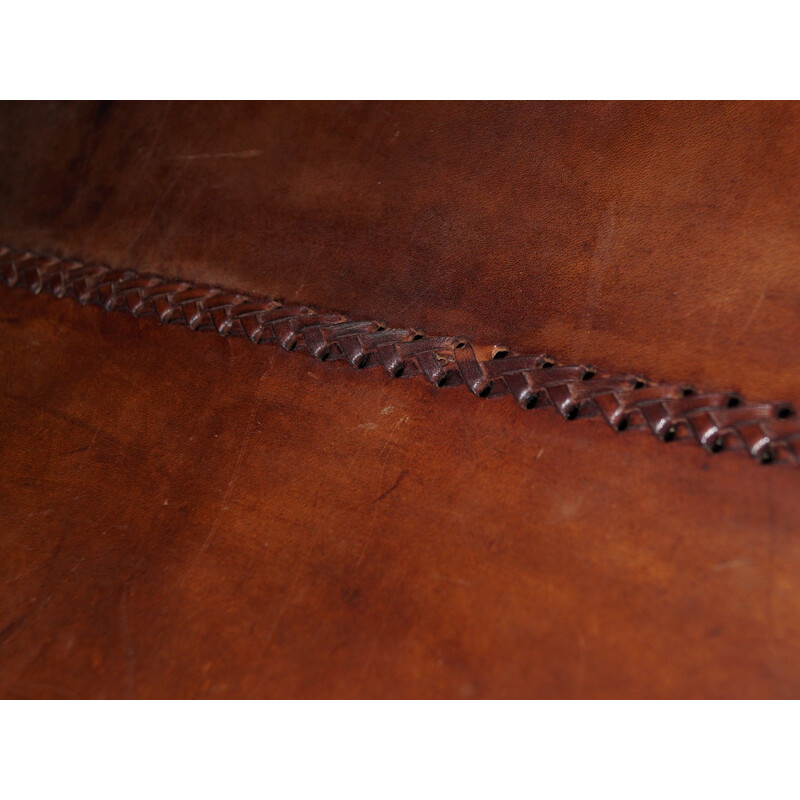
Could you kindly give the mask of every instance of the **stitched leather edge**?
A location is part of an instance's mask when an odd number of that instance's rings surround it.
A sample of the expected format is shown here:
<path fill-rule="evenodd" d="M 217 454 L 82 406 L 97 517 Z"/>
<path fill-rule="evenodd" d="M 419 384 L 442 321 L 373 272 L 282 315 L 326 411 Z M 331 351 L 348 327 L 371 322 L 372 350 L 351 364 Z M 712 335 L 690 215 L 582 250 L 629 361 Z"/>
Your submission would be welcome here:
<path fill-rule="evenodd" d="M 381 366 L 393 378 L 421 375 L 437 387 L 465 386 L 480 399 L 511 394 L 523 409 L 552 406 L 567 420 L 601 416 L 615 431 L 648 430 L 663 441 L 686 440 L 698 442 L 709 454 L 724 450 L 744 451 L 761 463 L 779 462 L 800 465 L 800 418 L 788 403 L 750 403 L 734 392 L 702 391 L 688 384 L 657 383 L 635 375 L 605 373 L 586 365 L 560 365 L 547 354 L 521 355 L 501 346 L 482 346 L 458 336 L 429 336 L 418 330 L 389 328 L 376 321 L 354 321 L 338 313 L 318 311 L 306 306 L 285 305 L 277 300 L 151 274 L 24 252 L 0 245 L 0 274 L 5 285 L 77 299 L 82 305 L 95 304 L 109 310 L 125 311 L 136 317 L 153 317 L 163 323 L 183 324 L 193 330 L 213 330 L 223 336 L 245 336 L 255 343 L 277 343 L 286 350 L 304 350 L 320 361 L 345 360 L 357 369 Z"/>

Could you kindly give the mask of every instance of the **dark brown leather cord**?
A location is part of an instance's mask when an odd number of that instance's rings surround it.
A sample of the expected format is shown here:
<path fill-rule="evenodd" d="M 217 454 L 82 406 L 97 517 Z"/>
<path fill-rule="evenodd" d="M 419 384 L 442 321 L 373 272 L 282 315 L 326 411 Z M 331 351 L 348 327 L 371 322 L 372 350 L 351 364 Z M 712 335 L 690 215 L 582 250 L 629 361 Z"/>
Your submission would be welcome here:
<path fill-rule="evenodd" d="M 702 392 L 689 385 L 655 383 L 634 375 L 610 375 L 584 365 L 558 365 L 549 355 L 518 355 L 501 346 L 480 346 L 463 338 L 450 336 L 433 337 L 413 329 L 389 329 L 376 321 L 353 321 L 338 313 L 319 312 L 306 306 L 288 306 L 273 300 L 138 272 L 14 251 L 0 246 L 0 273 L 5 284 L 77 299 L 82 304 L 98 304 L 107 310 L 125 310 L 137 317 L 156 317 L 159 321 L 185 325 L 194 330 L 214 330 L 222 336 L 246 336 L 254 343 L 275 342 L 287 350 L 305 350 L 321 361 L 344 359 L 358 369 L 381 365 L 391 377 L 422 376 L 439 387 L 464 384 L 479 398 L 511 394 L 522 408 L 554 406 L 565 419 L 602 416 L 615 431 L 648 429 L 663 441 L 694 439 L 709 452 L 744 450 L 761 463 L 778 462 L 800 464 L 800 422 L 794 409 L 786 403 L 749 403 L 733 392 Z"/>

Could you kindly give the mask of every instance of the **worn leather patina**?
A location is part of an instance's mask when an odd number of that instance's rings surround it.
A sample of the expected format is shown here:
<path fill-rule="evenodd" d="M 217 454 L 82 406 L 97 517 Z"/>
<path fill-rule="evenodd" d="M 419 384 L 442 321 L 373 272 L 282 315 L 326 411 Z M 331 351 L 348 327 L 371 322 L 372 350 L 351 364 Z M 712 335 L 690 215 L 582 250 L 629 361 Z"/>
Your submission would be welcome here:
<path fill-rule="evenodd" d="M 797 697 L 800 692 L 800 496 L 797 470 L 613 429 L 596 421 L 521 410 L 512 395 L 485 402 L 425 380 L 393 380 L 386 370 L 354 370 L 344 357 L 329 363 L 237 338 L 204 333 L 0 286 L 0 580 L 0 693 L 6 697 Z M 0 112 L 0 240 L 19 250 L 266 296 L 405 329 L 533 354 L 677 386 L 691 385 L 779 408 L 797 405 L 800 142 L 798 104 L 419 104 L 7 104 Z"/>

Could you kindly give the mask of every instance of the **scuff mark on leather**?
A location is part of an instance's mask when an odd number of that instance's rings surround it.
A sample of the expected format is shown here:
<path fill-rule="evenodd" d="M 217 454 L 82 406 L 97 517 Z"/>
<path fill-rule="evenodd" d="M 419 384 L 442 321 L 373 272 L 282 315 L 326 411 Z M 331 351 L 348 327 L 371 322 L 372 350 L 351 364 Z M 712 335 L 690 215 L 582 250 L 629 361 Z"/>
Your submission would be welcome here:
<path fill-rule="evenodd" d="M 407 470 L 402 470 L 397 478 L 391 486 L 378 497 L 375 501 L 376 503 L 381 501 L 384 499 L 396 489 L 397 489 L 402 480 L 408 475 Z"/>

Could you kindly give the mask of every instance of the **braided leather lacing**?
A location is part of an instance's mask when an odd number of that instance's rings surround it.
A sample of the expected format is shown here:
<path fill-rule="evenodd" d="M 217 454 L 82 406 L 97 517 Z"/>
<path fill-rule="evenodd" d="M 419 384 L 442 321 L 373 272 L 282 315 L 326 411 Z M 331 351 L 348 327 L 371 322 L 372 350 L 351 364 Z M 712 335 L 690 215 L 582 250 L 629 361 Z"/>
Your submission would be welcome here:
<path fill-rule="evenodd" d="M 77 299 L 82 304 L 97 304 L 108 310 L 124 310 L 138 317 L 154 317 L 160 321 L 185 325 L 194 330 L 214 330 L 222 336 L 245 336 L 255 343 L 273 342 L 288 350 L 305 350 L 321 361 L 343 359 L 358 369 L 381 365 L 392 378 L 421 375 L 437 386 L 465 385 L 479 398 L 511 394 L 522 408 L 552 406 L 566 419 L 602 416 L 614 430 L 647 429 L 664 441 L 692 439 L 709 451 L 744 450 L 760 462 L 800 463 L 800 421 L 789 404 L 773 403 L 751 404 L 732 392 L 701 392 L 688 385 L 655 383 L 633 375 L 609 375 L 583 365 L 559 365 L 548 355 L 518 355 L 505 348 L 478 346 L 465 339 L 451 336 L 432 337 L 414 329 L 389 329 L 376 321 L 353 321 L 337 313 L 320 312 L 305 306 L 292 306 L 273 300 L 133 271 L 26 253 L 22 254 L 0 246 L 0 273 L 5 284 Z"/>

